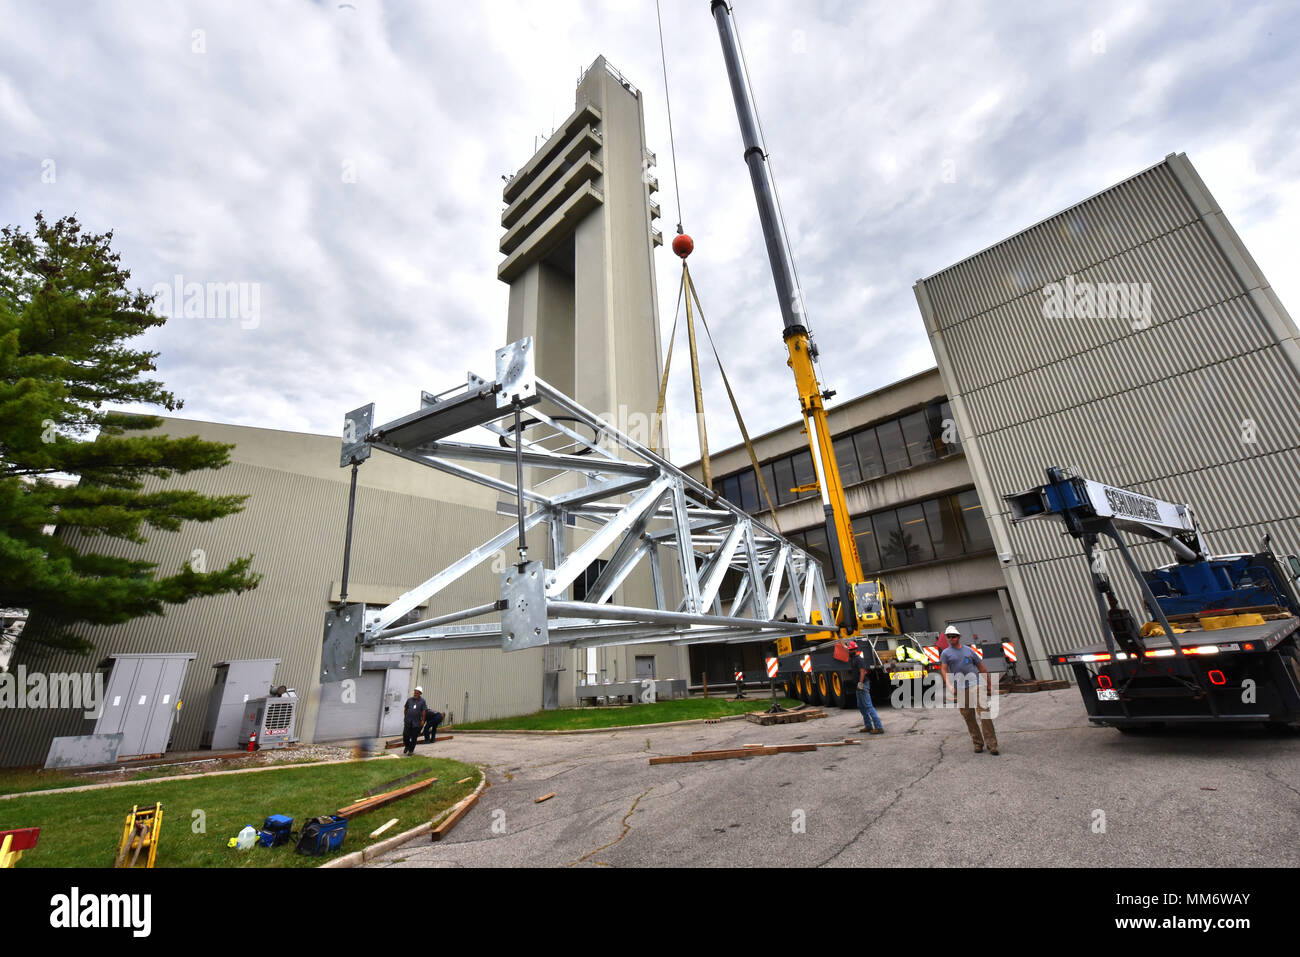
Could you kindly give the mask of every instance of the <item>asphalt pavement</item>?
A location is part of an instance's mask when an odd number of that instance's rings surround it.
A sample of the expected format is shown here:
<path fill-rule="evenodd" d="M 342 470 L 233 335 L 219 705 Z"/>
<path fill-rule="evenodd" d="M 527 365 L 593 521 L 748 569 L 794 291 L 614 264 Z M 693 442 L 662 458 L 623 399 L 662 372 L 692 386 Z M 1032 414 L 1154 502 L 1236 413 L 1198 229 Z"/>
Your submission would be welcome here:
<path fill-rule="evenodd" d="M 827 718 L 766 728 L 743 720 L 575 735 L 480 735 L 464 733 L 419 750 L 485 766 L 491 788 L 441 843 L 417 838 L 374 861 L 368 867 L 958 866 L 1203 867 L 1300 866 L 1300 736 L 1251 728 L 1175 728 L 1138 737 L 1088 725 L 1077 691 L 1071 690 L 1000 696 L 996 723 L 1001 755 L 975 754 L 959 713 L 950 709 L 880 709 L 885 735 L 862 735 L 857 711 L 829 710 Z M 743 759 L 650 766 L 649 757 L 747 745 L 835 742 L 850 737 L 857 745 Z M 553 791 L 556 796 L 538 805 L 533 800 Z"/>

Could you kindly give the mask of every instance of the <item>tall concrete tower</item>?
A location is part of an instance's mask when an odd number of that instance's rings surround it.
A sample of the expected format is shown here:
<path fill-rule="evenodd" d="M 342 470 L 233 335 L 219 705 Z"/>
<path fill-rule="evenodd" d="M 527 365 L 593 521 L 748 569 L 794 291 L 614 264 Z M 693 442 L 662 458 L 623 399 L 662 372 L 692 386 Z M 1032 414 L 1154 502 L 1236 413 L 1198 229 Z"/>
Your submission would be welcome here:
<path fill-rule="evenodd" d="M 505 186 L 499 278 L 510 285 L 507 341 L 534 336 L 538 375 L 595 413 L 614 415 L 616 425 L 629 421 L 622 416 L 651 415 L 656 407 L 661 365 L 653 250 L 663 239 L 653 225 L 660 211 L 651 194 L 659 188 L 652 171 L 656 160 L 645 144 L 643 104 L 640 92 L 601 56 L 585 71 L 578 84 L 575 110 Z"/>

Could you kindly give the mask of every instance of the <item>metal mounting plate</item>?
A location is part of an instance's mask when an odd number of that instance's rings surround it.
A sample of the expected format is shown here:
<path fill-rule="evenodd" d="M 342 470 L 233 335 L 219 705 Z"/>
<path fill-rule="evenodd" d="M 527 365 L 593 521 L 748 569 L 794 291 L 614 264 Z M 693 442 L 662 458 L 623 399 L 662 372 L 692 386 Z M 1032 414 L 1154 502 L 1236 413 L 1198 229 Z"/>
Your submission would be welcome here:
<path fill-rule="evenodd" d="M 496 378 L 501 387 L 497 395 L 497 408 L 509 407 L 515 399 L 527 401 L 536 397 L 535 353 L 532 337 L 524 337 L 497 350 L 495 354 L 496 360 Z"/>
<path fill-rule="evenodd" d="M 365 604 L 348 604 L 330 611 L 326 616 L 320 678 L 322 683 L 360 678 L 361 670 L 362 646 L 358 640 L 364 629 Z"/>
<path fill-rule="evenodd" d="M 545 590 L 545 570 L 539 560 L 525 563 L 522 569 L 516 564 L 502 573 L 501 597 L 507 603 L 502 615 L 502 651 L 511 651 L 548 644 L 547 605 Z"/>
<path fill-rule="evenodd" d="M 340 466 L 345 468 L 353 464 L 362 462 L 369 458 L 372 450 L 365 440 L 366 435 L 371 432 L 373 423 L 374 402 L 350 412 L 345 416 Z"/>

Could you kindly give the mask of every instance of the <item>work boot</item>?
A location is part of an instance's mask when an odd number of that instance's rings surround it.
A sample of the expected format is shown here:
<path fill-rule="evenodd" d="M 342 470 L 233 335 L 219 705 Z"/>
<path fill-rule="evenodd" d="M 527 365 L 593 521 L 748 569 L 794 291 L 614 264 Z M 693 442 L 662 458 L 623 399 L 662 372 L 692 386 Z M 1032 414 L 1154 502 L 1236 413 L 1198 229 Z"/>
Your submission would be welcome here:
<path fill-rule="evenodd" d="M 869 729 L 868 733 L 873 734 L 884 734 L 884 728 L 873 728 Z"/>

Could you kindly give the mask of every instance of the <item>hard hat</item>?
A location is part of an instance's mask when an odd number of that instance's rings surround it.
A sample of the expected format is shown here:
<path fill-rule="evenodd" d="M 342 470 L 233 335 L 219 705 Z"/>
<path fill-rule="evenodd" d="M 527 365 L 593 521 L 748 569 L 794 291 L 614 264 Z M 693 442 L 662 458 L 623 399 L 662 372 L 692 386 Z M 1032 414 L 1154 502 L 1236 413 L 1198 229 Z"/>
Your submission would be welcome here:
<path fill-rule="evenodd" d="M 949 625 L 944 632 L 945 636 L 956 635 L 960 636 L 961 633 L 958 628 L 954 625 Z"/>
<path fill-rule="evenodd" d="M 423 690 L 421 686 L 416 686 L 415 691 L 415 692 L 422 693 L 422 689 Z"/>

